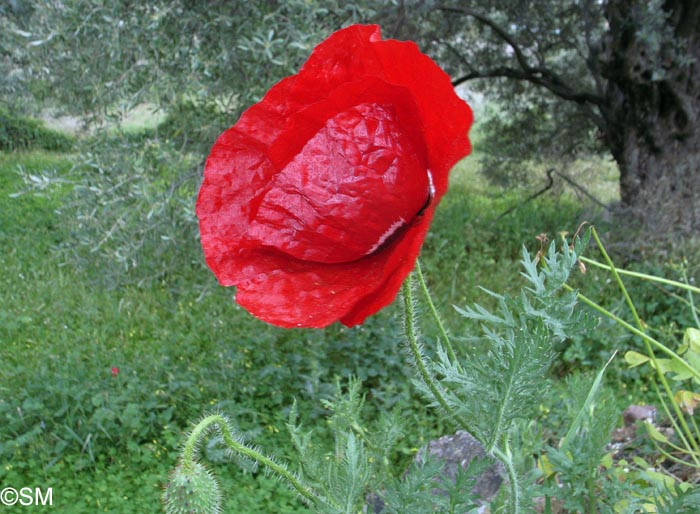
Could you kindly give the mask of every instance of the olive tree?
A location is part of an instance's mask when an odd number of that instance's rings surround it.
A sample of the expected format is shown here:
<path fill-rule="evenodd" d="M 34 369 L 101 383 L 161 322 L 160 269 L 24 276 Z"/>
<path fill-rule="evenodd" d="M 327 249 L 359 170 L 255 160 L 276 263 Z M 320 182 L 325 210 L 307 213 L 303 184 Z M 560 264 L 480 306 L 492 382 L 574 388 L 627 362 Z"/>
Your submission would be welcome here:
<path fill-rule="evenodd" d="M 485 129 L 487 145 L 500 151 L 502 165 L 544 156 L 557 156 L 582 150 L 606 152 L 614 158 L 620 170 L 621 201 L 648 229 L 660 232 L 670 230 L 697 233 L 700 227 L 700 3 L 686 0 L 522 0 L 507 2 L 493 0 L 431 1 L 401 2 L 396 18 L 397 33 L 420 33 L 435 55 L 448 69 L 457 84 L 470 82 L 496 99 L 500 111 L 489 119 Z"/>
<path fill-rule="evenodd" d="M 202 2 L 182 0 L 154 0 L 150 2 L 85 0 L 14 0 L 1 7 L 0 18 L 4 32 L 2 49 L 9 68 L 14 57 L 15 68 L 22 68 L 27 84 L 46 98 L 58 102 L 63 109 L 88 116 L 100 116 L 129 108 L 138 102 L 149 101 L 166 108 L 186 95 L 211 99 L 233 112 L 239 111 L 258 99 L 275 82 L 284 76 L 293 73 L 315 45 L 331 31 L 370 16 L 373 10 L 339 0 L 294 0 L 282 2 L 271 0 L 236 1 L 212 0 Z"/>

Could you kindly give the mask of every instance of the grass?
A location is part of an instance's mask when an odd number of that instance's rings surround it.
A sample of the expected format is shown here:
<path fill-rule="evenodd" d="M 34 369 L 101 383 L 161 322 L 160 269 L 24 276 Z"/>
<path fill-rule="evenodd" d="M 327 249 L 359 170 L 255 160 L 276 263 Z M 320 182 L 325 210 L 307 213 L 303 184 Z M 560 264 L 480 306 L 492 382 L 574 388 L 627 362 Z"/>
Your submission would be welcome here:
<path fill-rule="evenodd" d="M 602 209 L 581 199 L 577 191 L 561 180 L 556 180 L 554 188 L 532 201 L 526 201 L 531 194 L 542 189 L 546 183 L 544 169 L 539 178 L 533 178 L 532 192 L 519 189 L 506 190 L 490 185 L 479 172 L 479 152 L 459 163 L 452 173 L 450 190 L 440 206 L 423 250 L 425 273 L 431 281 L 432 290 L 442 303 L 461 305 L 478 301 L 487 301 L 478 286 L 501 292 L 516 292 L 522 285 L 518 279 L 517 266 L 523 244 L 534 254 L 538 251 L 540 244 L 536 237 L 544 232 L 554 239 L 560 232 L 573 233 L 581 222 L 599 219 L 605 214 Z M 601 200 L 606 202 L 614 198 L 617 175 L 603 162 L 591 159 L 569 170 L 569 176 L 580 183 L 591 184 Z M 448 319 L 455 324 L 462 319 L 450 312 Z M 504 268 L 512 271 L 503 273 Z M 596 175 L 591 172 L 600 169 Z"/>
<path fill-rule="evenodd" d="M 166 117 L 162 111 L 158 111 L 153 104 L 146 103 L 142 103 L 135 106 L 126 112 L 119 115 L 119 127 L 123 132 L 137 133 L 156 128 Z M 47 127 L 58 131 L 75 135 L 79 135 L 85 129 L 82 125 L 80 118 L 71 116 L 59 115 L 51 110 L 47 110 L 42 115 L 42 119 Z M 116 118 L 118 113 L 113 113 Z"/>
<path fill-rule="evenodd" d="M 20 175 L 40 175 L 48 170 L 60 177 L 71 173 L 71 156 L 35 152 L 3 154 L 0 160 L 0 228 L 0 245 L 11 250 L 1 255 L 0 302 L 0 415 L 2 422 L 0 453 L 0 481 L 4 484 L 28 484 L 54 487 L 54 509 L 60 513 L 157 511 L 162 487 L 174 462 L 184 432 L 203 412 L 221 410 L 234 417 L 239 428 L 259 443 L 272 448 L 288 438 L 279 435 L 294 397 L 306 402 L 305 417 L 313 426 L 323 413 L 317 398 L 332 394 L 336 377 L 360 376 L 384 404 L 396 403 L 408 390 L 390 384 L 390 376 L 398 377 L 404 368 L 400 353 L 375 342 L 389 337 L 383 324 L 397 315 L 391 309 L 353 332 L 336 326 L 327 331 L 284 331 L 260 323 L 232 303 L 232 291 L 217 287 L 214 277 L 201 265 L 183 266 L 171 282 L 111 289 L 100 287 L 94 270 L 67 266 L 51 248 L 70 239 L 70 226 L 55 216 L 69 186 L 14 196 L 25 189 Z M 226 466 L 231 488 L 246 492 L 228 496 L 227 510 L 238 512 L 263 511 L 298 512 L 299 501 L 275 481 L 246 475 L 230 464 Z M 117 377 L 112 377 L 112 367 L 120 368 Z M 210 292 L 197 301 L 202 288 Z"/>
<path fill-rule="evenodd" d="M 71 155 L 31 152 L 0 154 L 0 245 L 6 250 L 0 254 L 0 483 L 6 486 L 53 486 L 54 512 L 158 512 L 161 492 L 187 428 L 205 412 L 220 411 L 232 417 L 239 430 L 267 450 L 286 457 L 292 451 L 283 426 L 294 398 L 298 399 L 303 422 L 324 438 L 324 410 L 319 401 L 332 395 L 336 381 L 357 375 L 363 380 L 370 410 L 395 408 L 405 413 L 410 428 L 394 458 L 408 464 L 419 446 L 448 430 L 434 416 L 424 415 L 409 380 L 410 372 L 398 344 L 400 317 L 397 306 L 389 307 L 355 330 L 334 326 L 324 331 L 280 330 L 257 321 L 232 303 L 232 291 L 220 287 L 202 264 L 196 241 L 188 242 L 187 261 L 164 280 L 107 289 L 98 285 L 100 269 L 76 267 L 52 250 L 56 245 L 72 241 L 71 224 L 56 214 L 71 187 L 69 183 L 34 194 L 23 194 L 23 177 L 48 171 L 60 178 L 73 172 Z M 523 242 L 534 251 L 538 250 L 537 233 L 571 231 L 591 214 L 573 193 L 547 194 L 525 204 L 523 192 L 505 192 L 490 186 L 478 175 L 478 155 L 460 164 L 453 174 L 451 189 L 439 208 L 422 254 L 423 269 L 452 332 L 460 333 L 469 328 L 446 307 L 485 299 L 477 285 L 498 291 L 517 291 L 520 286 L 517 263 Z M 230 463 L 216 465 L 226 500 L 224 512 L 305 512 L 297 497 L 273 479 L 244 472 Z M 614 194 L 614 175 L 607 171 L 592 189 L 597 195 Z M 595 165 L 585 162 L 571 174 L 582 183 Z M 499 215 L 518 204 L 518 208 L 506 216 Z"/>
<path fill-rule="evenodd" d="M 170 470 L 184 429 L 206 409 L 228 408 L 235 403 L 242 429 L 258 428 L 259 414 L 248 415 L 257 387 L 269 386 L 268 408 L 277 405 L 278 414 L 264 420 L 264 426 L 279 426 L 282 413 L 279 405 L 291 401 L 289 395 L 273 388 L 272 380 L 248 381 L 241 390 L 235 378 L 259 359 L 246 356 L 256 351 L 256 345 L 275 345 L 284 333 L 277 333 L 241 314 L 239 322 L 223 323 L 231 314 L 230 292 L 218 289 L 199 304 L 189 295 L 177 294 L 163 286 L 110 290 L 94 288 L 95 281 L 82 270 L 66 266 L 52 254 L 52 247 L 71 236 L 53 211 L 62 203 L 62 190 L 48 191 L 42 196 L 27 194 L 12 199 L 8 196 L 22 189 L 18 168 L 31 173 L 53 168 L 60 174 L 70 170 L 70 159 L 58 154 L 4 154 L 0 159 L 0 228 L 0 244 L 9 250 L 0 255 L 2 274 L 0 281 L 0 361 L 0 414 L 3 426 L 0 450 L 0 480 L 4 484 L 53 486 L 56 512 L 128 512 L 157 510 L 160 489 Z M 207 273 L 190 274 L 191 284 L 213 279 Z M 241 339 L 248 342 L 232 351 L 230 342 Z M 113 378 L 111 368 L 119 367 L 119 374 Z M 253 498 L 261 505 L 265 505 L 265 498 Z M 243 483 L 253 479 L 237 476 Z M 124 503 L 124 494 L 134 501 Z M 275 350 L 266 353 L 274 358 Z"/>

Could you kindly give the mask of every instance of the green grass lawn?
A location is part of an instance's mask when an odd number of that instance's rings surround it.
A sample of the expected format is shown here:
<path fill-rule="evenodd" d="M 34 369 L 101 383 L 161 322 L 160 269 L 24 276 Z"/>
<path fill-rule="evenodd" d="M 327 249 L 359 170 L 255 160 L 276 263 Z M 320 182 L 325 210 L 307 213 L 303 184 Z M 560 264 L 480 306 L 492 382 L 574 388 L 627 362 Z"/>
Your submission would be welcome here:
<path fill-rule="evenodd" d="M 186 258 L 175 272 L 151 282 L 106 287 L 99 277 L 105 269 L 78 266 L 53 248 L 73 242 L 75 226 L 56 212 L 72 190 L 70 182 L 35 193 L 20 194 L 31 175 L 74 179 L 72 155 L 30 152 L 0 154 L 0 461 L 0 484 L 6 487 L 53 487 L 53 512 L 80 513 L 107 512 L 116 513 L 159 512 L 161 490 L 173 466 L 185 431 L 206 412 L 224 411 L 251 441 L 283 457 L 292 453 L 284 425 L 294 398 L 298 400 L 302 419 L 323 440 L 326 430 L 321 399 L 332 395 L 336 381 L 359 375 L 365 385 L 370 413 L 394 407 L 405 410 L 410 429 L 396 452 L 396 461 L 408 463 L 417 447 L 448 429 L 434 416 L 425 413 L 410 383 L 411 372 L 399 347 L 401 316 L 395 304 L 351 330 L 336 325 L 324 331 L 275 329 L 256 320 L 232 302 L 232 291 L 220 287 L 202 263 L 197 241 L 184 242 Z M 469 326 L 448 307 L 485 299 L 477 285 L 497 291 L 517 291 L 521 286 L 517 263 L 523 243 L 534 252 L 538 250 L 537 233 L 574 232 L 579 222 L 596 214 L 573 194 L 547 194 L 499 219 L 501 214 L 525 200 L 522 192 L 505 192 L 491 187 L 478 176 L 478 157 L 461 163 L 453 175 L 452 188 L 439 208 L 422 254 L 423 269 L 452 332 L 461 333 Z M 243 472 L 233 463 L 214 464 L 225 495 L 224 512 L 305 512 L 297 496 L 272 478 Z M 614 197 L 614 174 L 601 163 L 602 171 L 591 190 L 608 200 Z M 585 163 L 576 177 L 583 182 L 597 164 Z"/>

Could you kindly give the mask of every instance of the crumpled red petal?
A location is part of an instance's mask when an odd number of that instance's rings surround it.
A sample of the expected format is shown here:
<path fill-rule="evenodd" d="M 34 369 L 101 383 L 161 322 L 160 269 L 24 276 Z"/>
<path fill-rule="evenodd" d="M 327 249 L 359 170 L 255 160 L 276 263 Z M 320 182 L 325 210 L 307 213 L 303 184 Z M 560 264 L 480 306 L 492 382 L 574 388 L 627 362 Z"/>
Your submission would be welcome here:
<path fill-rule="evenodd" d="M 379 27 L 356 25 L 336 32 L 318 46 L 298 74 L 277 83 L 260 102 L 248 109 L 233 127 L 219 137 L 207 161 L 197 204 L 201 238 L 207 263 L 223 285 L 237 285 L 237 302 L 260 319 L 282 327 L 322 327 L 339 320 L 351 327 L 393 301 L 404 278 L 412 269 L 439 200 L 447 190 L 449 169 L 471 149 L 466 135 L 473 119 L 469 107 L 455 95 L 448 76 L 411 42 L 381 41 Z"/>

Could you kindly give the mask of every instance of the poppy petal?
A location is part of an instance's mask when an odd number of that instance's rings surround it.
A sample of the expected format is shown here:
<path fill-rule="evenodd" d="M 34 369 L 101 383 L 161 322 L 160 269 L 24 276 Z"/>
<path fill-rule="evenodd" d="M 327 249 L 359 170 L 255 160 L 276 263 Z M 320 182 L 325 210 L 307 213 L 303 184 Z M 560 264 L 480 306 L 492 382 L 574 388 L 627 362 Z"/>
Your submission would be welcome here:
<path fill-rule="evenodd" d="M 453 165 L 471 151 L 467 134 L 472 121 L 471 109 L 454 93 L 449 77 L 411 42 L 382 41 L 379 27 L 356 25 L 339 31 L 317 46 L 298 74 L 280 81 L 217 140 L 207 161 L 197 204 L 201 238 L 207 263 L 222 284 L 237 286 L 236 301 L 260 319 L 283 327 L 323 327 L 338 320 L 351 327 L 392 302 L 415 262 L 437 205 L 448 187 L 448 174 Z"/>

